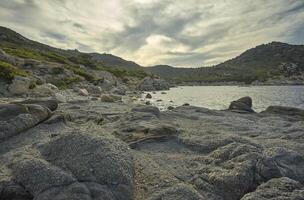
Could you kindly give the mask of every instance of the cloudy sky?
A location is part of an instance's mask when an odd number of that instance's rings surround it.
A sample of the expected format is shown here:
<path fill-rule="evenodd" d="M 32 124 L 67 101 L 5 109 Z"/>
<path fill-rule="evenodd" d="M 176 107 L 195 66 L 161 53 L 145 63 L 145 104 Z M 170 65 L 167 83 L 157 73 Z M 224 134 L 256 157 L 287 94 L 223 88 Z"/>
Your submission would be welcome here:
<path fill-rule="evenodd" d="M 280 41 L 295 44 L 304 44 L 304 0 L 0 0 L 0 25 L 11 28 L 31 39 L 57 47 L 67 49 L 78 49 L 85 52 L 105 52 L 114 54 L 146 66 L 158 64 L 167 64 L 176 66 L 193 67 L 214 65 L 236 56 L 245 50 L 263 43 L 274 41 Z"/>

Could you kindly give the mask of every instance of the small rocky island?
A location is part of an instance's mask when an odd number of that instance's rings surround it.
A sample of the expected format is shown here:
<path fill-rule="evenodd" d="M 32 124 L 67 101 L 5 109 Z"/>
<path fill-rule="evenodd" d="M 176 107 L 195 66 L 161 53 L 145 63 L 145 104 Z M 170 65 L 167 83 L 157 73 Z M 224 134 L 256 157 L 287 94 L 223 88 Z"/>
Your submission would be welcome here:
<path fill-rule="evenodd" d="M 169 88 L 170 84 L 160 78 L 139 70 L 136 64 L 119 59 L 110 55 L 89 55 L 76 51 L 56 49 L 27 39 L 11 31 L 4 29 L 0 35 L 1 42 L 0 61 L 0 200 L 173 200 L 261 200 L 265 199 L 280 200 L 299 200 L 304 198 L 304 111 L 296 108 L 272 106 L 257 114 L 252 107 L 254 103 L 250 97 L 244 97 L 227 104 L 227 110 L 213 110 L 206 108 L 192 106 L 186 103 L 178 107 L 171 107 L 161 112 L 158 108 L 138 99 L 142 94 L 141 90 L 164 90 Z M 134 71 L 119 70 L 100 66 L 100 58 L 104 66 L 111 59 L 111 66 L 122 62 Z"/>

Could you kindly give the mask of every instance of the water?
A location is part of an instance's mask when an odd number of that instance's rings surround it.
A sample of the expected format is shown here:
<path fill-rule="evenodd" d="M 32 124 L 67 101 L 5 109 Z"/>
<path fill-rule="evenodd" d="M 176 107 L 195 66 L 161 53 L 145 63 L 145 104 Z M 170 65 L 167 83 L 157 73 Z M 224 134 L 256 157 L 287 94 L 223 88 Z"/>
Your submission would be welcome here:
<path fill-rule="evenodd" d="M 162 91 L 157 92 L 151 95 L 154 97 L 150 100 L 152 104 L 158 106 L 162 110 L 166 109 L 169 106 L 179 106 L 185 103 L 189 103 L 191 105 L 209 108 L 212 109 L 227 109 L 231 101 L 238 99 L 245 96 L 250 96 L 253 100 L 253 106 L 254 110 L 259 111 L 265 110 L 268 106 L 273 105 L 296 107 L 304 109 L 304 86 L 253 86 L 249 87 L 229 86 L 181 86 L 183 87 L 172 88 L 168 91 L 163 91 L 167 93 L 162 95 Z M 161 100 L 163 101 L 156 101 Z"/>

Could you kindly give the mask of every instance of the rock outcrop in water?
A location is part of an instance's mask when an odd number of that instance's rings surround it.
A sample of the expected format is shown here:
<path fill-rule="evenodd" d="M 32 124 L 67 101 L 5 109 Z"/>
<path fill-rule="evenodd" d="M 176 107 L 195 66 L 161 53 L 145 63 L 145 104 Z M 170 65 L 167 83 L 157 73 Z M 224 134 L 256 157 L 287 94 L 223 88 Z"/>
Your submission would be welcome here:
<path fill-rule="evenodd" d="M 154 200 L 161 199 L 233 200 L 274 199 L 291 199 L 296 200 L 304 198 L 304 160 L 303 141 L 304 135 L 303 110 L 284 107 L 270 107 L 261 113 L 220 111 L 190 106 L 182 106 L 161 113 L 157 107 L 119 102 L 102 102 L 98 100 L 89 100 L 80 96 L 75 99 L 60 104 L 49 100 L 30 100 L 1 105 L 0 118 L 1 141 L 0 150 L 0 199 L 40 200 L 45 199 L 77 199 L 81 200 L 114 199 Z M 251 107 L 250 98 L 243 98 L 241 102 Z M 10 129 L 5 126 L 14 124 L 18 129 Z M 33 121 L 16 120 L 19 118 Z"/>

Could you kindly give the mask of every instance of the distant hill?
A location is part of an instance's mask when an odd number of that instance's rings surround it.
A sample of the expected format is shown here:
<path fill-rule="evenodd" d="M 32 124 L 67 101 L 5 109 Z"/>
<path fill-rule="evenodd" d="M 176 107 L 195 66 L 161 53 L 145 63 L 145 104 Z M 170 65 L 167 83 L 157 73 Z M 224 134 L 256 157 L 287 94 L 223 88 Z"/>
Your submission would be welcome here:
<path fill-rule="evenodd" d="M 88 55 L 92 56 L 92 60 L 99 62 L 107 66 L 116 67 L 122 69 L 127 69 L 125 70 L 132 69 L 138 69 L 142 68 L 141 66 L 134 62 L 125 60 L 117 56 L 110 54 L 105 54 L 107 53 L 102 54 L 96 53 L 91 53 Z"/>
<path fill-rule="evenodd" d="M 109 67 L 114 68 L 128 70 L 141 69 L 141 66 L 131 61 L 123 60 L 125 59 L 110 54 L 88 53 L 83 53 L 77 50 L 65 50 L 49 46 L 26 38 L 16 32 L 5 27 L 0 27 L 0 46 L 8 51 L 21 57 L 26 58 L 42 59 L 46 59 L 50 61 L 62 62 L 70 64 L 70 62 L 75 63 L 82 64 L 90 67 L 94 67 L 94 65 L 101 65 L 105 67 Z M 26 51 L 31 52 L 36 56 L 30 54 L 26 55 Z M 37 54 L 45 54 L 42 58 Z M 21 48 L 25 50 L 21 53 Z"/>
<path fill-rule="evenodd" d="M 146 68 L 147 71 L 168 79 L 184 81 L 202 81 L 206 82 L 223 81 L 234 81 L 251 82 L 257 80 L 263 81 L 280 76 L 290 77 L 300 74 L 304 72 L 304 45 L 294 45 L 278 42 L 272 42 L 272 43 L 260 45 L 246 51 L 237 57 L 212 67 L 190 68 L 175 68 L 170 66 L 160 65 Z"/>
<path fill-rule="evenodd" d="M 26 38 L 12 30 L 0 26 L 0 49 L 4 50 L 7 54 L 22 58 L 59 63 L 71 69 L 79 74 L 85 74 L 83 67 L 94 70 L 101 70 L 108 71 L 117 76 L 134 76 L 142 78 L 150 74 L 154 74 L 166 79 L 176 82 L 205 82 L 209 83 L 218 82 L 241 82 L 250 83 L 254 81 L 258 81 L 262 82 L 274 79 L 301 79 L 304 83 L 304 45 L 294 45 L 278 42 L 274 42 L 267 44 L 260 45 L 246 51 L 237 57 L 212 67 L 188 68 L 178 68 L 171 66 L 163 65 L 159 65 L 151 67 L 143 67 L 134 62 L 109 54 L 89 53 L 84 53 L 77 50 L 65 50 L 49 46 Z"/>
<path fill-rule="evenodd" d="M 28 39 L 16 32 L 4 27 L 0 27 L 0 82 L 10 82 L 17 75 L 30 77 L 36 80 L 38 76 L 40 81 L 41 80 L 52 83 L 57 86 L 63 88 L 70 87 L 74 84 L 78 83 L 82 81 L 87 81 L 96 84 L 104 79 L 105 76 L 109 77 L 107 71 L 119 78 L 126 83 L 142 79 L 149 75 L 140 66 L 135 63 L 110 54 L 84 53 L 77 50 L 65 50 L 53 47 Z"/>

